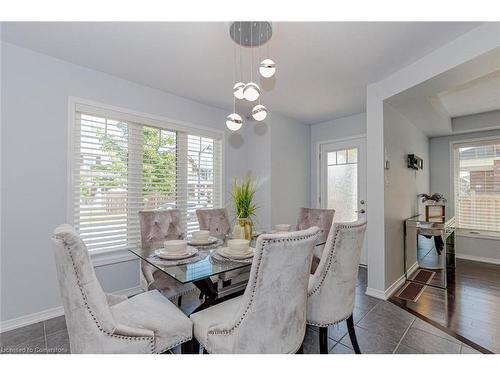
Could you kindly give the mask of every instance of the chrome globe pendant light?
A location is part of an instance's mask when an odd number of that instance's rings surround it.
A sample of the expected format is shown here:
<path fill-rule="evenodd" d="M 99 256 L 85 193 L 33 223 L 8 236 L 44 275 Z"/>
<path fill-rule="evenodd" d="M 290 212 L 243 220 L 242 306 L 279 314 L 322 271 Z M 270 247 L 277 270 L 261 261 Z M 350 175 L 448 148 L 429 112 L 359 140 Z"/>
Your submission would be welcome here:
<path fill-rule="evenodd" d="M 257 84 L 253 82 L 253 69 L 252 71 L 253 63 L 253 57 L 254 53 L 253 52 L 253 48 L 252 47 L 251 54 L 251 61 L 250 78 L 250 82 L 246 84 L 243 90 L 243 94 L 245 99 L 248 101 L 252 102 L 258 99 L 260 95 L 260 88 Z M 253 47 L 253 28 L 254 30 L 253 23 L 250 28 L 250 38 L 251 44 Z M 259 25 L 260 27 L 260 22 Z"/>
<path fill-rule="evenodd" d="M 263 78 L 270 78 L 275 74 L 276 70 L 275 62 L 271 59 L 270 58 L 266 58 L 260 62 L 259 72 Z M 270 55 L 269 50 L 269 43 L 267 46 L 267 53 L 268 57 Z M 266 30 L 269 31 L 269 29 Z"/>
<path fill-rule="evenodd" d="M 259 101 L 253 107 L 246 119 L 253 119 L 256 121 L 263 121 L 267 116 L 268 112 L 266 107 L 261 104 L 261 89 L 258 83 L 254 82 L 253 72 L 254 52 L 253 48 L 262 46 L 270 40 L 272 36 L 272 28 L 271 23 L 267 22 L 249 21 L 251 22 L 233 22 L 230 26 L 230 35 L 235 44 L 239 44 L 239 55 L 240 77 L 237 81 L 236 65 L 236 50 L 234 50 L 234 59 L 235 67 L 234 71 L 233 100 L 233 113 L 227 116 L 226 121 L 226 126 L 232 131 L 238 131 L 243 125 L 242 117 L 236 111 L 236 99 L 251 102 Z M 250 79 L 247 83 L 243 80 L 242 73 L 242 47 L 252 48 L 251 52 Z M 274 61 L 269 58 L 262 60 L 258 69 L 261 77 L 266 78 L 272 77 L 276 71 L 276 67 Z M 266 53 L 269 57 L 269 46 Z"/>

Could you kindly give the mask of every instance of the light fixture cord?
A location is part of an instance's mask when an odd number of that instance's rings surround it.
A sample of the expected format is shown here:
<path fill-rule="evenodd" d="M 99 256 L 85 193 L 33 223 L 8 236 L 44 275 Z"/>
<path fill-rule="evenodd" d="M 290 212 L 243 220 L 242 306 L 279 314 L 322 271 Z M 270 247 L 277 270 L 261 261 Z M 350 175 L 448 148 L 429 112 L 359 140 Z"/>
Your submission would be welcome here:
<path fill-rule="evenodd" d="M 235 100 L 236 98 L 234 94 L 234 86 L 236 83 L 237 76 L 237 72 L 236 53 L 236 47 L 234 43 L 233 45 L 233 53 L 234 61 L 233 80 L 233 113 L 235 113 Z"/>
<path fill-rule="evenodd" d="M 260 43 L 262 39 L 261 38 L 261 22 L 259 22 L 258 27 L 259 45 L 258 56 L 259 54 L 259 60 L 262 61 L 262 46 Z M 261 102 L 261 96 L 263 95 L 259 95 L 258 99 L 258 103 L 260 106 Z M 260 66 L 260 61 L 259 64 Z"/>
<path fill-rule="evenodd" d="M 253 53 L 254 55 L 253 46 L 253 22 L 250 22 L 251 34 L 251 43 L 250 49 L 251 47 L 251 65 L 250 69 L 251 77 L 250 81 L 253 82 L 253 74 L 252 70 L 253 66 Z"/>
<path fill-rule="evenodd" d="M 242 23 L 240 20 L 239 25 L 239 49 L 240 55 L 239 53 L 240 61 L 240 82 L 243 82 L 243 77 L 242 58 L 242 47 L 241 43 L 242 31 Z"/>

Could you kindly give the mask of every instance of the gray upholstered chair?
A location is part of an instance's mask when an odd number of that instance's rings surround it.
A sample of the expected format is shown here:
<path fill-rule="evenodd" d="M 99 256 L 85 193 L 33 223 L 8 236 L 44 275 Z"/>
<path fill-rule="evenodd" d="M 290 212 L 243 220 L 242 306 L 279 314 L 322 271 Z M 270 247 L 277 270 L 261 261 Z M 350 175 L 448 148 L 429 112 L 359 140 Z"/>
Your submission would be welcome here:
<path fill-rule="evenodd" d="M 68 225 L 61 225 L 54 232 L 53 239 L 56 265 L 70 343 L 71 353 L 159 353 L 192 339 L 192 323 L 179 309 L 157 291 L 152 291 L 140 294 L 129 299 L 121 296 L 106 295 L 96 277 L 86 246 L 72 227 Z"/>
<path fill-rule="evenodd" d="M 258 237 L 248 285 L 243 295 L 221 303 L 189 316 L 194 324 L 194 335 L 197 342 L 202 344 L 208 353 L 293 353 L 300 350 L 305 333 L 306 325 L 307 288 L 309 280 L 309 273 L 313 251 L 319 232 L 318 228 L 314 227 L 307 230 L 282 234 L 265 234 Z"/>
<path fill-rule="evenodd" d="M 197 209 L 196 212 L 199 224 L 200 230 L 208 230 L 211 236 L 219 237 L 223 237 L 231 233 L 231 227 L 228 214 L 226 209 L 221 208 L 219 209 Z"/>
<path fill-rule="evenodd" d="M 141 243 L 144 254 L 148 256 L 152 254 L 154 250 L 163 247 L 163 242 L 167 240 L 172 240 L 183 239 L 185 235 L 181 222 L 181 215 L 179 209 L 170 209 L 168 210 L 148 210 L 139 212 L 139 219 L 141 231 Z M 183 284 L 178 282 L 171 277 L 144 261 L 141 261 L 141 285 L 145 291 L 157 289 L 166 297 L 172 301 L 176 299 L 179 306 L 182 304 L 182 296 L 195 290 L 196 288 L 193 283 Z"/>
<path fill-rule="evenodd" d="M 332 225 L 335 211 L 334 209 L 321 209 L 305 208 L 301 208 L 299 212 L 298 220 L 297 221 L 296 230 L 303 230 L 315 226 L 320 229 L 320 236 L 317 242 L 325 242 L 328 237 L 329 232 Z M 319 262 L 324 246 L 316 246 L 314 252 L 314 256 Z"/>
<path fill-rule="evenodd" d="M 211 236 L 222 238 L 231 234 L 231 227 L 227 210 L 223 208 L 216 209 L 197 209 L 196 212 L 198 219 L 200 230 L 208 230 Z M 212 281 L 216 281 L 218 285 L 218 295 L 222 297 L 228 295 L 244 290 L 249 277 L 249 268 L 244 268 L 244 269 L 221 273 Z"/>
<path fill-rule="evenodd" d="M 321 260 L 314 274 L 310 276 L 308 291 L 307 316 L 307 324 L 319 327 L 320 353 L 327 353 L 328 326 L 346 320 L 349 334 L 355 352 L 360 353 L 354 329 L 354 324 L 352 315 L 355 303 L 356 287 L 360 259 L 366 227 L 366 220 L 353 222 L 333 224 L 329 234 Z"/>

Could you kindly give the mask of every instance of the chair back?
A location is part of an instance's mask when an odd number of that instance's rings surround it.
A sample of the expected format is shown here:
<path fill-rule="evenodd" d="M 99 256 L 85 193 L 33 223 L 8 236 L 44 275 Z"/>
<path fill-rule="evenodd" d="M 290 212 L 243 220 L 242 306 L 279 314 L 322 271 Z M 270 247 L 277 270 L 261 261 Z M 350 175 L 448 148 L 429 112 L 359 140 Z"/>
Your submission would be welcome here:
<path fill-rule="evenodd" d="M 306 315 L 307 289 L 314 246 L 317 240 L 319 229 L 314 227 L 303 231 L 292 232 L 285 234 L 265 234 L 258 237 L 248 283 L 236 315 L 220 326 L 211 327 L 208 333 L 208 344 L 211 352 L 218 353 L 292 353 L 297 351 L 301 345 L 304 338 L 306 326 Z"/>
<path fill-rule="evenodd" d="M 354 307 L 358 272 L 361 253 L 367 224 L 365 220 L 334 224 L 331 229 L 319 264 L 309 284 L 307 318 L 309 324 L 324 326 L 332 324 L 347 318 L 352 314 Z"/>
<path fill-rule="evenodd" d="M 99 341 L 95 338 L 104 333 L 112 333 L 116 326 L 104 292 L 95 274 L 86 246 L 71 225 L 64 224 L 58 227 L 54 232 L 52 239 L 54 247 L 55 260 L 59 285 L 63 304 L 70 342 L 71 353 L 99 352 L 99 347 L 95 344 Z"/>
<path fill-rule="evenodd" d="M 320 237 L 318 238 L 318 242 L 325 242 L 328 236 L 330 229 L 332 225 L 335 211 L 334 209 L 321 209 L 305 208 L 301 208 L 299 214 L 296 229 L 301 230 L 307 229 L 314 226 L 318 227 L 320 230 Z"/>
<path fill-rule="evenodd" d="M 145 255 L 148 256 L 155 250 L 163 247 L 163 242 L 167 240 L 176 240 L 184 238 L 184 231 L 181 222 L 181 215 L 179 209 L 170 209 L 168 210 L 148 210 L 139 212 L 139 219 L 141 231 L 141 239 L 142 249 Z"/>
<path fill-rule="evenodd" d="M 221 237 L 227 235 L 231 234 L 231 226 L 229 221 L 229 217 L 226 209 L 220 208 L 222 209 L 197 209 L 196 212 L 198 218 L 199 226 L 200 230 L 208 230 L 211 236 Z"/>

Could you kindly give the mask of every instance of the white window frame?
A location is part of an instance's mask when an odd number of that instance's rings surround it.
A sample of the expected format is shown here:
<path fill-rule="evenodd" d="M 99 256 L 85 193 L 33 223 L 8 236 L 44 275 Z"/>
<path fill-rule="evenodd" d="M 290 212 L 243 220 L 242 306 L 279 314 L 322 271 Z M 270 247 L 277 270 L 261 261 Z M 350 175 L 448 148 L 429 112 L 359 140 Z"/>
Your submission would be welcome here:
<path fill-rule="evenodd" d="M 452 197 L 454 206 L 454 217 L 457 209 L 456 205 L 457 201 L 456 196 L 455 185 L 457 170 L 456 166 L 457 164 L 457 155 L 454 148 L 458 145 L 464 145 L 470 143 L 491 141 L 500 139 L 500 135 L 491 136 L 470 138 L 465 138 L 463 139 L 450 141 L 449 145 L 450 161 L 450 196 Z M 500 233 L 496 232 L 465 229 L 457 226 L 457 235 L 467 237 L 471 237 L 485 239 L 495 239 L 500 240 Z"/>
<path fill-rule="evenodd" d="M 219 178 L 220 190 L 220 198 L 221 206 L 225 207 L 225 164 L 226 158 L 225 154 L 226 144 L 225 135 L 224 131 L 204 126 L 132 110 L 77 97 L 70 96 L 68 99 L 68 138 L 67 161 L 67 179 L 66 222 L 74 226 L 74 191 L 73 187 L 74 181 L 74 154 L 75 147 L 74 134 L 77 112 L 77 107 L 83 107 L 87 106 L 92 108 L 92 112 L 98 114 L 100 110 L 103 116 L 110 117 L 115 113 L 118 118 L 140 123 L 145 125 L 168 130 L 177 130 L 183 132 L 192 132 L 196 135 L 211 137 L 215 135 L 220 139 L 221 149 L 221 168 Z M 100 266 L 138 259 L 126 249 L 119 249 L 117 250 L 96 250 L 89 253 L 91 256 L 94 266 Z"/>

